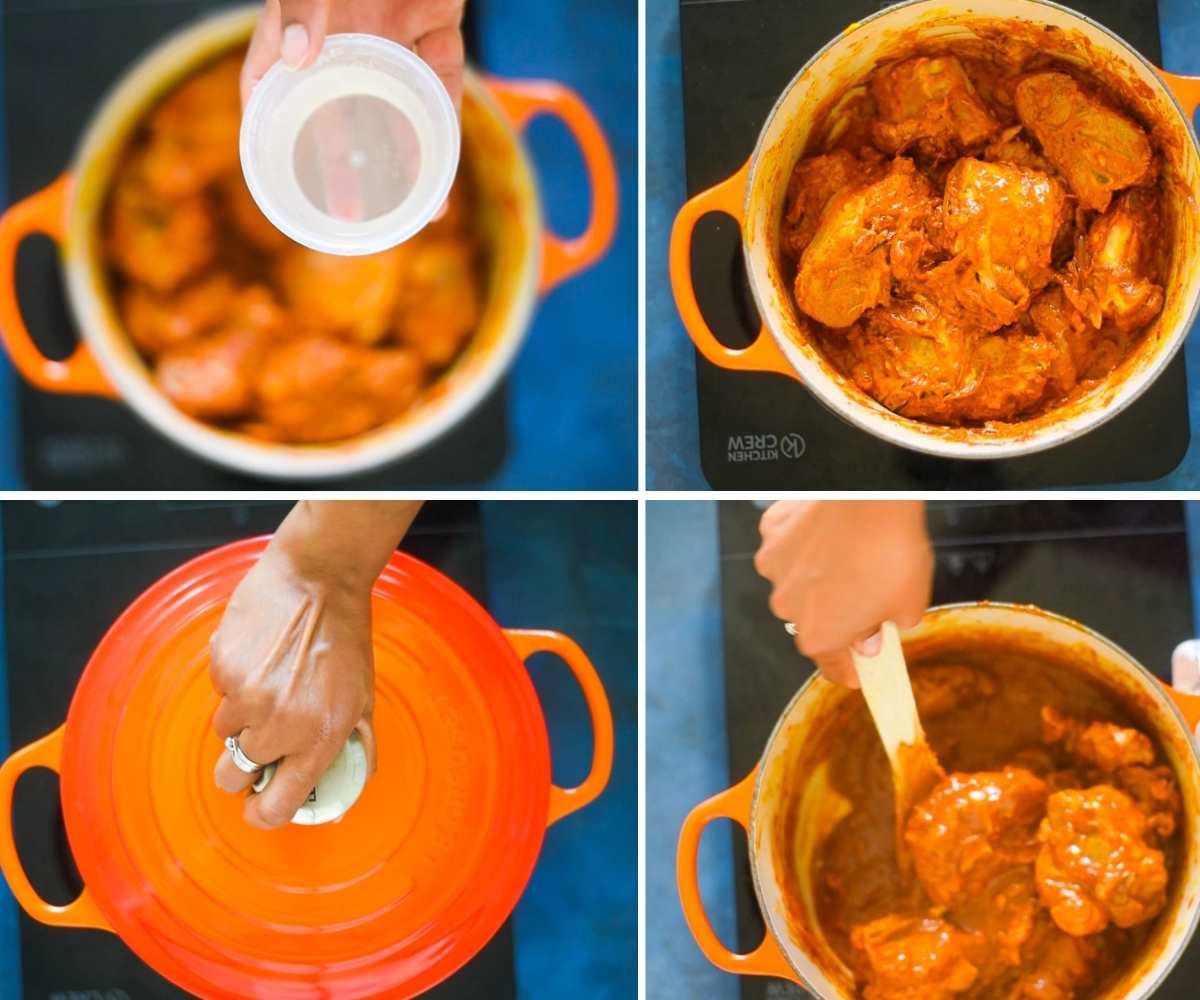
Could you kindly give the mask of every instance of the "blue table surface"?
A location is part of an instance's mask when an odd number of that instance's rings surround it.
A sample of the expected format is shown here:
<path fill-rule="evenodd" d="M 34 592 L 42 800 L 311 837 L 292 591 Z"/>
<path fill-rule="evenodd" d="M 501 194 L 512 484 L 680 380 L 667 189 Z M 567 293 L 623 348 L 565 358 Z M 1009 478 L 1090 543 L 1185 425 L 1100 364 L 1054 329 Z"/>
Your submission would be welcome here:
<path fill-rule="evenodd" d="M 678 834 L 684 818 L 697 803 L 729 787 L 716 501 L 656 501 L 646 504 L 646 947 L 647 1000 L 669 1000 L 676 997 L 703 997 L 707 1000 L 735 1000 L 739 995 L 739 978 L 720 971 L 703 957 L 685 923 L 678 897 L 674 864 Z M 712 823 L 702 838 L 699 865 L 701 894 L 715 931 L 727 945 L 737 946 L 731 836 L 744 836 L 740 828 L 725 822 Z M 1187 503 L 1186 518 L 1193 594 L 1200 595 L 1200 502 Z M 1200 635 L 1200 603 L 1194 607 L 1194 635 Z"/>
<path fill-rule="evenodd" d="M 685 186 L 678 0 L 647 0 L 646 37 L 646 132 L 649 137 L 646 153 L 646 384 L 654 389 L 646 397 L 646 487 L 661 490 L 710 490 L 700 466 L 694 350 L 676 312 L 669 285 L 666 262 L 671 226 L 676 212 L 686 199 Z M 1158 0 L 1164 67 L 1174 72 L 1200 74 L 1200 0 Z M 1121 489 L 1146 488 L 1190 490 L 1200 487 L 1200 337 L 1190 336 L 1184 348 L 1189 388 L 1190 447 L 1178 467 L 1167 476 L 1150 483 L 1120 485 Z"/>
<path fill-rule="evenodd" d="M 493 0 L 477 5 L 479 43 L 487 71 L 509 77 L 554 79 L 578 90 L 599 120 L 612 148 L 619 172 L 620 216 L 615 241 L 600 263 L 551 292 L 539 307 L 525 343 L 509 377 L 509 451 L 501 468 L 487 480 L 464 488 L 497 489 L 633 489 L 637 487 L 637 9 L 636 0 Z M 553 229 L 569 237 L 583 229 L 589 202 L 581 157 L 565 129 L 545 118 L 532 122 L 528 136 L 543 195 L 545 212 Z M 0 437 L 0 489 L 22 489 L 14 371 L 6 360 L 0 363 L 0 412 L 5 418 Z M 0 177 L 0 203 L 7 204 L 7 191 Z"/>
<path fill-rule="evenodd" d="M 524 503 L 497 501 L 482 504 L 488 610 L 504 627 L 557 629 L 573 637 L 593 661 L 606 688 L 614 718 L 615 749 L 612 776 L 602 796 L 576 815 L 566 817 L 547 831 L 534 873 L 514 912 L 515 963 L 519 999 L 578 996 L 587 1000 L 629 1000 L 637 991 L 637 589 L 636 576 L 637 510 L 634 501 Z M 578 783 L 587 772 L 593 742 L 583 698 L 568 670 L 554 658 L 541 653 L 528 664 L 543 707 L 549 733 L 554 781 L 565 788 Z M 21 995 L 16 902 L 0 878 L 0 1000 L 18 1000 Z M 4 631 L 0 626 L 0 761 L 8 756 L 8 709 Z M 4 592 L 3 564 L 0 560 L 0 600 Z"/>

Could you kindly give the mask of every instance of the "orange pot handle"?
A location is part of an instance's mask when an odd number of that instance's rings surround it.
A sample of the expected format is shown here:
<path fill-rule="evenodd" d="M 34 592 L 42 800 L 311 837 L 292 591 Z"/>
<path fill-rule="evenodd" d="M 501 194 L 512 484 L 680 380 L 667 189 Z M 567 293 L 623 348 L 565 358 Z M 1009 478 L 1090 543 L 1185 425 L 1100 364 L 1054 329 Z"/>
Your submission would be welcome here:
<path fill-rule="evenodd" d="M 768 931 L 761 945 L 751 953 L 739 954 L 732 952 L 722 944 L 709 922 L 700 894 L 698 880 L 698 850 L 703 829 L 712 821 L 721 818 L 732 819 L 748 831 L 753 794 L 758 772 L 757 766 L 743 781 L 695 807 L 685 820 L 681 830 L 677 853 L 677 882 L 685 919 L 701 951 L 717 967 L 732 974 L 771 976 L 802 983 L 788 963 L 773 935 Z"/>
<path fill-rule="evenodd" d="M 544 294 L 597 261 L 610 247 L 616 229 L 618 206 L 617 174 L 611 150 L 600 125 L 587 105 L 575 91 L 557 82 L 534 80 L 520 81 L 489 78 L 486 85 L 515 127 L 522 130 L 535 116 L 549 114 L 559 118 L 578 142 L 589 178 L 591 193 L 591 212 L 586 228 L 578 237 L 565 239 L 547 231 L 544 241 L 539 291 Z"/>
<path fill-rule="evenodd" d="M 71 191 L 72 179 L 68 171 L 42 190 L 11 206 L 0 218 L 0 333 L 13 364 L 29 383 L 43 390 L 58 393 L 113 397 L 117 395 L 84 344 L 80 343 L 72 355 L 63 362 L 47 358 L 35 344 L 24 323 L 17 297 L 15 267 L 18 247 L 27 236 L 39 232 L 49 236 L 61 245 L 65 236 L 67 209 Z"/>
<path fill-rule="evenodd" d="M 1175 74 L 1158 68 L 1158 73 L 1183 107 L 1191 124 L 1197 109 L 1200 105 L 1200 77 Z"/>
<path fill-rule="evenodd" d="M 582 689 L 590 716 L 593 733 L 593 752 L 590 772 L 580 785 L 567 789 L 551 785 L 547 826 L 593 802 L 605 788 L 611 774 L 614 745 L 613 720 L 605 688 L 589 658 L 571 638 L 555 631 L 506 629 L 504 634 L 523 661 L 537 652 L 551 652 L 567 664 Z"/>
<path fill-rule="evenodd" d="M 1181 691 L 1164 681 L 1160 681 L 1167 693 L 1182 713 L 1189 728 L 1189 732 L 1194 736 L 1200 736 L 1200 695 L 1192 694 Z"/>
<path fill-rule="evenodd" d="M 23 772 L 36 767 L 44 767 L 58 773 L 65 730 L 65 724 L 49 734 L 12 754 L 0 768 L 0 867 L 15 897 L 30 917 L 46 925 L 112 931 L 111 927 L 96 905 L 86 886 L 76 900 L 64 906 L 53 905 L 43 900 L 29 881 L 18 855 L 12 828 L 12 803 L 16 784 Z"/>
<path fill-rule="evenodd" d="M 732 217 L 741 226 L 743 222 L 743 203 L 750 165 L 749 159 L 734 175 L 688 200 L 679 211 L 673 223 L 669 251 L 669 269 L 671 285 L 679 314 L 691 340 L 704 357 L 723 369 L 779 373 L 798 378 L 796 371 L 787 361 L 764 324 L 753 342 L 744 349 L 727 348 L 716 338 L 702 315 L 695 293 L 691 270 L 691 251 L 694 229 L 699 219 L 711 212 L 721 212 Z"/>

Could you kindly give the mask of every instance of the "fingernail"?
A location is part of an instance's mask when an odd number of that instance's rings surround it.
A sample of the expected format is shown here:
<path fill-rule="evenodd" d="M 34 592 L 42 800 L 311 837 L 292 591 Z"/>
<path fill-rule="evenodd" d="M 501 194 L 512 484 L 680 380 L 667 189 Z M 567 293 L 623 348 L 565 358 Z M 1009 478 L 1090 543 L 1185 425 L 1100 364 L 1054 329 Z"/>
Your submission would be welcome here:
<path fill-rule="evenodd" d="M 882 644 L 882 634 L 878 632 L 859 643 L 858 646 L 859 652 L 866 656 L 875 656 L 879 654 Z"/>
<path fill-rule="evenodd" d="M 282 34 L 281 53 L 282 61 L 290 68 L 294 69 L 299 68 L 308 53 L 309 43 L 309 38 L 307 30 L 303 24 L 294 23 L 287 26 Z"/>

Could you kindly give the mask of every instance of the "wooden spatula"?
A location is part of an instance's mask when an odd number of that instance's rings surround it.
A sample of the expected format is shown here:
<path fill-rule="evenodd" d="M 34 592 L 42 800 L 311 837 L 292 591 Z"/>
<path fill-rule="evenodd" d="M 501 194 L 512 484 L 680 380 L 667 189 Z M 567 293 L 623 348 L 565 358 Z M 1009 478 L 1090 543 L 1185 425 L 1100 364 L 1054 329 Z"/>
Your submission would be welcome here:
<path fill-rule="evenodd" d="M 891 766 L 895 799 L 897 851 L 901 872 L 909 872 L 909 857 L 903 835 L 905 823 L 913 807 L 924 798 L 946 776 L 926 739 L 921 725 L 897 627 L 893 622 L 885 622 L 881 628 L 882 642 L 878 655 L 868 656 L 852 651 L 852 656 L 868 707 L 881 738 Z"/>

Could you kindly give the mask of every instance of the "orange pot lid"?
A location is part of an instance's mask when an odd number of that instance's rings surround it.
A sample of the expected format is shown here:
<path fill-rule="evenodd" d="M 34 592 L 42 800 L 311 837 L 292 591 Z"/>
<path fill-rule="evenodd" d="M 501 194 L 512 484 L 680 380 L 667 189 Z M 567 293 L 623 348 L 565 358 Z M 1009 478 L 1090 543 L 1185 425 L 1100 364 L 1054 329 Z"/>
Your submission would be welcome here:
<path fill-rule="evenodd" d="M 114 624 L 87 665 L 68 714 L 61 766 L 61 789 L 67 833 L 84 882 L 111 926 L 142 959 L 171 981 L 201 996 L 216 998 L 410 997 L 428 989 L 461 967 L 495 934 L 520 897 L 539 853 L 550 810 L 550 764 L 546 728 L 534 688 L 510 641 L 482 607 L 448 578 L 411 557 L 395 554 L 375 586 L 373 614 L 377 683 L 375 717 L 380 767 L 358 801 L 338 823 L 259 832 L 241 820 L 242 797 L 218 791 L 211 774 L 223 746 L 210 727 L 218 701 L 207 674 L 209 641 L 232 590 L 264 549 L 267 539 L 253 539 L 220 548 L 189 562 L 146 591 Z"/>

